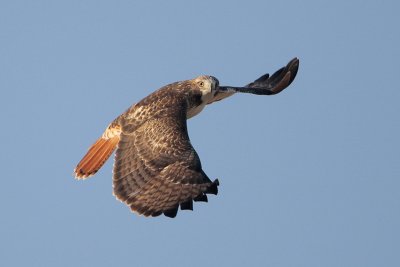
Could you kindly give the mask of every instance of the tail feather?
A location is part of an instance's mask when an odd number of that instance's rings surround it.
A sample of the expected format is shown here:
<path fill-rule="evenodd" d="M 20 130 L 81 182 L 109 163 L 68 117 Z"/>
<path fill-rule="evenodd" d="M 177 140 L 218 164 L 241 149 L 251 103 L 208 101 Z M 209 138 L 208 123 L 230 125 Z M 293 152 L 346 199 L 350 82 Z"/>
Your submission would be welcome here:
<path fill-rule="evenodd" d="M 95 174 L 103 165 L 110 156 L 118 144 L 119 139 L 118 135 L 108 139 L 101 137 L 91 146 L 86 154 L 78 164 L 74 171 L 76 179 L 83 179 L 91 176 Z"/>

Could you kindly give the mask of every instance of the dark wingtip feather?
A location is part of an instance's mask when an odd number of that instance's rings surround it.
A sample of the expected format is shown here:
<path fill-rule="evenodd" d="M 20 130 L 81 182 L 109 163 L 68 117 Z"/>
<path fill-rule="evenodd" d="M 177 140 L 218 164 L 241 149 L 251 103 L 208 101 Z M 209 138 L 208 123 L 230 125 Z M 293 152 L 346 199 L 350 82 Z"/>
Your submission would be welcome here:
<path fill-rule="evenodd" d="M 290 80 L 288 84 L 289 86 L 292 83 L 296 76 L 299 68 L 299 59 L 296 57 L 295 57 L 288 63 L 287 67 L 290 72 L 291 72 L 291 76 Z"/>
<path fill-rule="evenodd" d="M 262 76 L 253 82 L 252 84 L 257 83 L 263 82 L 267 80 L 268 80 L 269 76 L 268 72 L 267 74 L 262 75 Z"/>
<path fill-rule="evenodd" d="M 150 215 L 153 217 L 156 217 L 162 214 L 162 211 L 156 211 L 158 212 L 154 212 Z"/>
<path fill-rule="evenodd" d="M 218 190 L 219 182 L 217 178 L 207 189 L 205 192 L 205 193 L 210 194 L 218 195 L 216 194 L 218 194 Z"/>
<path fill-rule="evenodd" d="M 193 203 L 192 199 L 189 199 L 189 200 L 180 204 L 181 211 L 182 210 L 193 210 Z"/>
<path fill-rule="evenodd" d="M 196 202 L 208 202 L 208 198 L 207 195 L 206 195 L 202 193 L 201 194 L 194 198 L 193 200 Z"/>
<path fill-rule="evenodd" d="M 167 210 L 163 212 L 165 216 L 172 218 L 175 218 L 177 214 L 178 210 L 178 205 L 169 210 Z"/>

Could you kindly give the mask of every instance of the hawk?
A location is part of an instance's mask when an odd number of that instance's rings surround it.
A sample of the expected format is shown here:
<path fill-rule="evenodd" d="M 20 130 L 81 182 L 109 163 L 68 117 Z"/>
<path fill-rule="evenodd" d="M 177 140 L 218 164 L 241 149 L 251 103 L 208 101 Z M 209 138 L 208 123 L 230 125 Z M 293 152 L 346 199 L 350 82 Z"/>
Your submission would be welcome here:
<path fill-rule="evenodd" d="M 218 194 L 219 179 L 211 181 L 202 168 L 199 156 L 191 144 L 187 129 L 187 120 L 201 112 L 206 105 L 226 98 L 238 92 L 262 95 L 273 95 L 280 92 L 292 83 L 297 73 L 300 61 L 295 57 L 284 67 L 275 72 L 272 76 L 265 74 L 253 82 L 243 87 L 221 86 L 215 77 L 203 75 L 191 80 L 176 82 L 165 86 L 159 89 L 132 106 L 119 116 L 108 126 L 100 138 L 91 146 L 86 154 L 75 168 L 74 172 L 76 179 L 85 179 L 93 175 L 97 172 L 116 149 L 113 171 L 113 192 L 116 198 L 128 205 L 132 211 L 140 215 L 149 216 L 158 216 L 162 214 L 172 218 L 176 216 L 179 207 L 183 210 L 193 210 L 193 201 L 199 201 L 208 202 L 207 194 Z"/>

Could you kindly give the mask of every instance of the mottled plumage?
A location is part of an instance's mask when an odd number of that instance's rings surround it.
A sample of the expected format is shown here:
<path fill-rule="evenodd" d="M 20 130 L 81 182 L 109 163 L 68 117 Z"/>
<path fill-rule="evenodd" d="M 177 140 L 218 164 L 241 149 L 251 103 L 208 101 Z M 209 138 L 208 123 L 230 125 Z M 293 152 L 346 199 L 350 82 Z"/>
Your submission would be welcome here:
<path fill-rule="evenodd" d="M 132 211 L 145 216 L 156 216 L 163 214 L 169 217 L 175 217 L 179 206 L 183 210 L 193 210 L 193 201 L 207 201 L 207 194 L 218 194 L 218 180 L 211 181 L 203 171 L 199 157 L 190 142 L 187 129 L 187 119 L 197 115 L 206 105 L 230 96 L 236 92 L 243 92 L 259 94 L 273 94 L 278 93 L 290 84 L 296 75 L 298 67 L 298 59 L 293 59 L 288 65 L 277 72 L 272 76 L 264 75 L 254 82 L 242 88 L 236 87 L 220 87 L 217 79 L 211 76 L 200 76 L 192 80 L 183 81 L 170 84 L 156 91 L 131 107 L 112 122 L 101 137 L 94 143 L 75 169 L 75 176 L 79 179 L 86 178 L 96 173 L 116 148 L 116 152 L 113 173 L 113 181 L 114 195 L 120 200 L 128 205 Z"/>

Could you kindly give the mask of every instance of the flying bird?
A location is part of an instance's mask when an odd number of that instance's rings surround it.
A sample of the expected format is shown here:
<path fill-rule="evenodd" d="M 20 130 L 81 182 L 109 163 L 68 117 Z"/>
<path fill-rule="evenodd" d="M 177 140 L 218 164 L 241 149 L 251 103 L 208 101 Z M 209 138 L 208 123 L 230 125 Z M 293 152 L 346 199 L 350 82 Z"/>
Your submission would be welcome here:
<path fill-rule="evenodd" d="M 291 84 L 297 73 L 300 61 L 295 57 L 284 67 L 275 72 L 271 77 L 267 73 L 245 87 L 220 86 L 216 77 L 203 75 L 191 80 L 176 82 L 165 86 L 159 89 L 132 106 L 110 123 L 100 138 L 91 146 L 86 154 L 75 168 L 74 172 L 76 179 L 85 179 L 93 175 L 97 172 L 116 149 L 113 171 L 113 194 L 121 201 L 128 205 L 133 212 L 146 216 L 158 216 L 162 214 L 172 218 L 176 216 L 179 207 L 183 210 L 193 210 L 193 201 L 208 201 L 207 194 L 218 194 L 219 179 L 211 181 L 202 168 L 199 156 L 191 144 L 188 134 L 186 120 L 200 113 L 206 105 L 226 98 L 236 93 L 248 93 L 260 95 L 273 95 L 280 92 Z"/>

